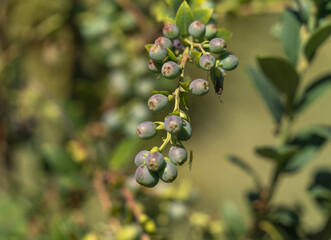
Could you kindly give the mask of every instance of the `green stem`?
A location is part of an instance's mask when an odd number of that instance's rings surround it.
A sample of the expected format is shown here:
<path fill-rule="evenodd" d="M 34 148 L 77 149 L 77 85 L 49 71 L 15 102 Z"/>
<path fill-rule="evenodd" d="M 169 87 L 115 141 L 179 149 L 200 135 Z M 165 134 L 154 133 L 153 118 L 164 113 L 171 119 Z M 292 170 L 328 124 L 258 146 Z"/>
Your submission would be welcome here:
<path fill-rule="evenodd" d="M 190 45 L 192 50 L 193 47 L 199 47 L 199 48 L 204 55 L 206 52 L 203 48 L 203 43 L 195 43 L 186 38 L 185 37 L 184 42 Z"/>
<path fill-rule="evenodd" d="M 159 148 L 159 152 L 162 152 L 163 150 L 170 141 L 171 139 L 171 134 L 169 133 L 167 133 L 167 136 L 163 143 Z"/>

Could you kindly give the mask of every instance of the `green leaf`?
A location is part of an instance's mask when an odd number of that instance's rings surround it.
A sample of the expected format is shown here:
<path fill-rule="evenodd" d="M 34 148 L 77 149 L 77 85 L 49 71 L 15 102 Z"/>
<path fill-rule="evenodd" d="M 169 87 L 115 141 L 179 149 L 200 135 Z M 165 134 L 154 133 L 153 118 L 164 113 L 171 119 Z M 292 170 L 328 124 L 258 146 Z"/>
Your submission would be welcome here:
<path fill-rule="evenodd" d="M 193 152 L 194 151 L 190 150 L 189 163 L 189 169 L 191 170 L 193 162 Z"/>
<path fill-rule="evenodd" d="M 223 90 L 224 77 L 224 73 L 223 73 L 221 68 L 215 67 L 211 69 L 209 74 L 214 87 L 215 93 L 220 96 L 222 94 Z"/>
<path fill-rule="evenodd" d="M 308 40 L 304 48 L 305 53 L 308 60 L 312 60 L 313 58 L 315 53 L 320 45 L 330 36 L 331 32 L 331 23 L 321 27 L 314 32 Z"/>
<path fill-rule="evenodd" d="M 145 48 L 149 54 L 149 51 L 151 47 L 153 44 L 147 44 L 146 43 Z"/>
<path fill-rule="evenodd" d="M 233 236 L 229 239 L 240 239 L 240 238 L 245 232 L 245 226 L 241 212 L 238 209 L 235 204 L 231 202 L 227 202 L 222 206 L 221 211 L 222 217 L 223 219 L 225 224 L 225 228 L 228 236 Z"/>
<path fill-rule="evenodd" d="M 283 146 L 281 147 L 258 147 L 255 149 L 258 154 L 264 157 L 272 159 L 278 161 L 283 161 L 288 159 L 292 156 L 297 152 L 299 148 L 296 146 Z"/>
<path fill-rule="evenodd" d="M 327 212 L 331 212 L 331 184 L 330 186 L 331 178 L 331 173 L 330 169 L 321 169 L 316 172 L 314 182 L 310 185 L 309 190 L 308 188 L 310 194 L 315 198 L 315 200 L 322 209 L 327 210 L 329 211 Z"/>
<path fill-rule="evenodd" d="M 179 95 L 180 103 L 186 108 L 184 109 L 188 109 L 188 93 L 186 92 L 180 92 Z"/>
<path fill-rule="evenodd" d="M 174 16 L 175 17 L 173 10 L 168 7 L 163 1 L 159 1 L 151 5 L 151 12 L 158 22 L 162 22 L 165 24 L 170 23 L 175 24 Z"/>
<path fill-rule="evenodd" d="M 180 6 L 177 12 L 176 17 L 176 25 L 178 26 L 179 30 L 181 36 L 185 37 L 189 35 L 188 30 L 189 25 L 194 21 L 193 14 L 189 6 L 185 0 Z"/>
<path fill-rule="evenodd" d="M 321 96 L 328 90 L 331 88 L 331 74 L 322 77 L 317 80 L 311 84 L 311 85 L 306 88 L 295 107 L 295 109 L 296 113 L 300 113 Z"/>
<path fill-rule="evenodd" d="M 118 169 L 122 167 L 131 159 L 132 155 L 132 154 L 136 149 L 138 145 L 139 140 L 135 137 L 133 137 L 129 139 L 125 139 L 120 142 L 112 153 L 110 158 L 109 167 Z"/>
<path fill-rule="evenodd" d="M 276 123 L 280 123 L 283 115 L 284 113 L 284 107 L 282 102 L 280 93 L 273 85 L 270 81 L 261 71 L 250 66 L 249 65 L 246 69 L 252 82 L 264 100 L 266 105 L 267 105 Z"/>
<path fill-rule="evenodd" d="M 258 61 L 261 68 L 266 75 L 277 88 L 288 96 L 288 98 L 291 102 L 293 100 L 299 83 L 300 78 L 292 64 L 286 60 L 282 58 L 278 57 L 258 57 Z"/>
<path fill-rule="evenodd" d="M 219 28 L 217 32 L 216 37 L 224 39 L 227 42 L 229 42 L 232 37 L 233 34 L 231 34 L 233 33 L 225 29 Z"/>
<path fill-rule="evenodd" d="M 209 21 L 213 13 L 213 9 L 209 9 L 203 8 L 205 9 L 197 9 L 193 11 L 193 13 L 194 19 L 199 21 L 205 24 L 207 24 Z"/>
<path fill-rule="evenodd" d="M 314 158 L 318 151 L 318 148 L 315 146 L 307 146 L 299 151 L 292 157 L 290 159 L 286 164 L 283 170 L 283 172 L 293 172 L 301 168 L 302 167 Z"/>
<path fill-rule="evenodd" d="M 295 64 L 297 63 L 299 50 L 300 46 L 300 31 L 301 25 L 298 19 L 291 11 L 287 10 L 285 10 L 282 16 L 282 29 L 280 37 L 281 40 L 286 54 L 292 63 Z"/>
<path fill-rule="evenodd" d="M 202 55 L 202 52 L 195 51 L 191 51 L 191 54 L 190 54 L 194 62 L 195 63 L 199 65 L 199 61 Z"/>
<path fill-rule="evenodd" d="M 170 60 L 176 62 L 177 64 L 177 59 L 174 53 L 168 48 L 167 47 L 168 55 L 168 56 Z"/>
<path fill-rule="evenodd" d="M 179 82 L 179 83 L 184 90 L 188 92 L 189 91 L 189 87 L 190 83 L 189 81 L 184 81 L 186 82 Z"/>
<path fill-rule="evenodd" d="M 190 0 L 190 5 L 192 10 L 199 9 L 201 6 L 202 5 L 208 1 L 206 0 Z"/>
<path fill-rule="evenodd" d="M 179 8 L 183 1 L 184 0 L 166 0 L 166 3 L 171 7 L 174 12 L 177 12 L 178 8 Z"/>

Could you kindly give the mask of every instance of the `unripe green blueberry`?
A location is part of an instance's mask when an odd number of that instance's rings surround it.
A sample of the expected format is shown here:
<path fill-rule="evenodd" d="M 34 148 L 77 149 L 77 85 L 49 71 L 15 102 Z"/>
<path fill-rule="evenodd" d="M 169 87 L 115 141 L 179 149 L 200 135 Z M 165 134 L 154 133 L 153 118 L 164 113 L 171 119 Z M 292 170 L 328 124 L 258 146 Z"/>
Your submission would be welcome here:
<path fill-rule="evenodd" d="M 181 130 L 176 134 L 176 135 L 179 141 L 180 140 L 185 141 L 191 138 L 192 134 L 192 128 L 189 122 L 185 120 L 184 121 L 183 119 L 184 123 Z"/>
<path fill-rule="evenodd" d="M 174 163 L 176 165 L 182 165 L 186 162 L 187 158 L 187 153 L 186 149 L 182 146 L 172 146 L 169 151 L 169 157 L 173 164 Z"/>
<path fill-rule="evenodd" d="M 167 24 L 163 27 L 163 31 L 162 31 L 164 36 L 172 40 L 173 39 L 177 38 L 179 35 L 179 30 L 177 26 L 173 24 L 169 23 Z"/>
<path fill-rule="evenodd" d="M 214 67 L 216 63 L 216 60 L 214 56 L 210 54 L 204 54 L 204 55 L 200 57 L 199 63 L 200 67 L 207 71 L 208 71 Z"/>
<path fill-rule="evenodd" d="M 160 111 L 165 109 L 168 105 L 168 97 L 162 94 L 156 94 L 152 96 L 151 96 L 148 101 L 148 106 L 151 111 Z"/>
<path fill-rule="evenodd" d="M 150 187 L 149 188 L 156 186 L 159 180 L 159 177 L 157 173 L 149 171 L 147 167 L 143 165 L 142 165 L 138 167 L 135 173 L 135 178 L 138 183 L 146 187 Z"/>
<path fill-rule="evenodd" d="M 178 64 L 172 61 L 169 61 L 163 64 L 161 72 L 164 77 L 171 79 L 177 78 L 180 74 L 181 72 L 179 67 Z"/>
<path fill-rule="evenodd" d="M 137 130 L 136 132 L 139 138 L 144 139 L 149 139 L 156 135 L 156 124 L 150 121 L 145 121 L 138 125 Z"/>
<path fill-rule="evenodd" d="M 239 63 L 238 59 L 235 55 L 231 54 L 228 55 L 220 61 L 220 65 L 223 69 L 228 71 L 233 70 L 237 67 Z"/>
<path fill-rule="evenodd" d="M 189 26 L 188 30 L 190 35 L 194 38 L 200 38 L 204 36 L 205 34 L 206 29 L 205 24 L 202 23 L 202 22 L 195 20 L 197 21 L 193 21 Z"/>
<path fill-rule="evenodd" d="M 165 162 L 164 158 L 162 154 L 158 152 L 154 152 L 147 155 L 146 158 L 145 162 L 147 167 L 150 171 L 156 172 L 160 170 L 164 167 L 165 163 Z"/>
<path fill-rule="evenodd" d="M 163 62 L 168 55 L 168 50 L 162 45 L 157 43 L 152 45 L 149 51 L 149 55 L 153 61 L 159 63 Z"/>
<path fill-rule="evenodd" d="M 169 39 L 165 37 L 160 37 L 156 39 L 155 42 L 156 44 L 160 44 L 170 49 L 172 49 L 172 41 Z"/>
<path fill-rule="evenodd" d="M 207 25 L 206 26 L 206 30 L 205 37 L 208 39 L 212 39 L 216 35 L 218 30 L 215 24 L 209 24 Z"/>
<path fill-rule="evenodd" d="M 173 182 L 177 177 L 178 173 L 176 166 L 171 162 L 170 161 L 166 161 L 166 163 L 165 167 L 160 170 L 159 175 L 162 181 L 166 182 L 167 183 Z"/>
<path fill-rule="evenodd" d="M 148 154 L 151 152 L 147 150 L 143 150 L 139 152 L 135 157 L 135 163 L 138 168 L 139 166 L 144 164 L 146 159 L 147 154 Z"/>
<path fill-rule="evenodd" d="M 209 91 L 209 85 L 208 81 L 207 81 L 203 79 L 196 79 L 190 83 L 189 88 L 190 89 L 192 94 L 197 96 L 201 96 L 206 95 Z"/>
<path fill-rule="evenodd" d="M 183 124 L 183 122 L 181 118 L 179 116 L 175 115 L 170 115 L 172 116 L 167 117 L 164 123 L 164 127 L 166 131 L 170 133 L 175 134 L 179 133 L 182 128 Z"/>
<path fill-rule="evenodd" d="M 154 59 L 150 59 L 148 64 L 148 68 L 152 71 L 156 73 L 160 73 L 161 72 L 162 64 L 158 63 L 156 63 L 152 60 Z"/>
<path fill-rule="evenodd" d="M 209 43 L 209 50 L 214 53 L 219 53 L 223 52 L 226 48 L 227 45 L 226 44 L 225 40 L 221 38 L 213 38 Z"/>

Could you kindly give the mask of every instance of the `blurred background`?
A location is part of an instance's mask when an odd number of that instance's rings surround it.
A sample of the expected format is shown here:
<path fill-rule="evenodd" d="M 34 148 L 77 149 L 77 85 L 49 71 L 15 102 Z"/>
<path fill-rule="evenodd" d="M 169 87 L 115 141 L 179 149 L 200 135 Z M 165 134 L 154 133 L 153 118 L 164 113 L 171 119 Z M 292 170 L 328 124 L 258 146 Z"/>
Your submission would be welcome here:
<path fill-rule="evenodd" d="M 169 236 L 159 239 L 194 239 L 185 237 L 191 230 L 184 231 L 186 222 L 175 222 L 190 211 L 190 223 L 197 229 L 202 229 L 209 220 L 215 228 L 211 232 L 221 233 L 224 226 L 223 218 L 227 216 L 227 208 L 239 214 L 246 227 L 251 224 L 245 196 L 248 189 L 254 187 L 251 179 L 226 160 L 225 156 L 232 153 L 241 157 L 253 166 L 266 183 L 270 178 L 271 162 L 261 160 L 254 152 L 254 146 L 273 144 L 275 126 L 263 102 L 247 77 L 244 66 L 256 64 L 256 55 L 284 55 L 280 43 L 273 36 L 272 32 L 285 6 L 291 5 L 294 1 L 217 1 L 207 3 L 215 6 L 218 25 L 234 33 L 228 45 L 232 52 L 238 56 L 240 64 L 237 70 L 230 73 L 225 81 L 222 104 L 213 92 L 204 97 L 189 96 L 189 114 L 192 120 L 193 136 L 184 146 L 194 152 L 192 169 L 186 164 L 180 168 L 177 180 L 171 185 L 162 183 L 152 190 L 141 189 L 130 177 L 135 171 L 133 159 L 138 151 L 160 144 L 160 133 L 153 140 L 141 141 L 135 135 L 137 125 L 144 120 L 161 119 L 162 115 L 149 113 L 146 102 L 150 95 L 149 89 L 163 90 L 176 88 L 175 83 L 165 79 L 157 79 L 147 69 L 148 57 L 143 45 L 150 42 L 161 34 L 162 24 L 156 22 L 158 1 L 144 0 L 71 0 L 46 1 L 40 0 L 1 0 L 0 5 L 0 239 L 135 239 L 137 212 L 132 214 L 123 200 L 131 203 L 130 196 L 136 199 L 133 206 L 150 216 L 147 228 L 153 233 L 154 223 Z M 328 142 L 315 160 L 297 174 L 283 177 L 276 191 L 275 203 L 286 204 L 298 203 L 303 209 L 303 223 L 306 229 L 316 230 L 325 217 L 305 191 L 311 182 L 314 171 L 322 167 L 330 169 L 331 143 Z M 295 130 L 313 124 L 331 124 L 331 94 L 327 93 L 309 110 L 296 120 Z M 331 42 L 329 40 L 319 51 L 301 87 L 306 86 L 314 78 L 330 71 Z M 205 73 L 189 65 L 191 78 L 205 77 Z"/>

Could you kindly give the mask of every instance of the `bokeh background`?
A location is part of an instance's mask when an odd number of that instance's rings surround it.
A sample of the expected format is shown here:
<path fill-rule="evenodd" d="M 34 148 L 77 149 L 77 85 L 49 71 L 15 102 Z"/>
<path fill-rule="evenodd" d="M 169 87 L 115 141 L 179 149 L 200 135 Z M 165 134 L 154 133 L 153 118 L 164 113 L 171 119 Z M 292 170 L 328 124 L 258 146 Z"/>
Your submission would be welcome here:
<path fill-rule="evenodd" d="M 140 142 L 135 135 L 136 126 L 143 120 L 158 119 L 164 115 L 150 114 L 145 101 L 150 97 L 149 89 L 173 89 L 176 83 L 163 79 L 158 79 L 147 71 L 147 54 L 144 49 L 144 44 L 150 42 L 161 33 L 162 24 L 156 22 L 153 12 L 153 1 L 76 0 L 66 1 L 20 0 L 16 1 L 2 0 L 0 4 L 0 214 L 0 239 L 98 239 L 86 237 L 92 232 L 102 232 L 109 221 L 107 213 L 95 189 L 99 170 L 109 169 L 111 176 L 124 180 L 135 172 L 133 158 L 140 149 L 147 149 L 160 143 L 160 134 L 152 140 Z M 186 185 L 194 194 L 194 209 L 212 215 L 216 213 L 222 218 L 222 206 L 236 206 L 246 225 L 251 224 L 245 194 L 253 185 L 251 178 L 227 161 L 225 157 L 229 153 L 240 156 L 253 166 L 265 182 L 269 181 L 272 163 L 259 158 L 254 152 L 254 147 L 275 143 L 274 131 L 275 126 L 267 109 L 245 72 L 245 66 L 256 64 L 256 57 L 260 55 L 284 55 L 280 43 L 272 34 L 272 30 L 279 19 L 281 11 L 293 1 L 215 1 L 218 25 L 234 33 L 228 45 L 240 60 L 239 68 L 227 75 L 221 103 L 213 91 L 204 97 L 189 97 L 189 112 L 192 121 L 193 138 L 184 145 L 195 153 L 191 170 L 187 164 L 179 169 L 179 176 L 173 186 Z M 304 225 L 307 229 L 318 229 L 324 218 L 323 214 L 306 192 L 315 171 L 321 167 L 331 169 L 331 143 L 328 142 L 315 160 L 297 174 L 283 177 L 276 191 L 275 203 L 288 204 L 298 203 L 303 207 Z M 295 130 L 313 124 L 331 124 L 330 97 L 330 92 L 319 99 L 317 103 L 296 120 Z M 319 51 L 301 87 L 305 86 L 314 78 L 330 71 L 331 45 L 329 40 Z M 125 207 L 115 202 L 119 200 L 116 182 L 109 187 L 110 201 L 114 200 L 115 210 L 125 212 Z M 205 77 L 205 73 L 189 65 L 189 72 L 192 78 Z M 171 225 L 165 225 L 174 229 L 172 239 L 185 239 L 184 233 Z M 163 198 L 156 194 L 148 194 L 152 202 L 162 202 Z M 154 189 L 156 193 L 166 191 L 167 184 L 161 183 Z M 119 213 L 113 213 L 114 218 L 126 218 Z M 160 212 L 153 210 L 155 216 L 162 216 Z"/>

